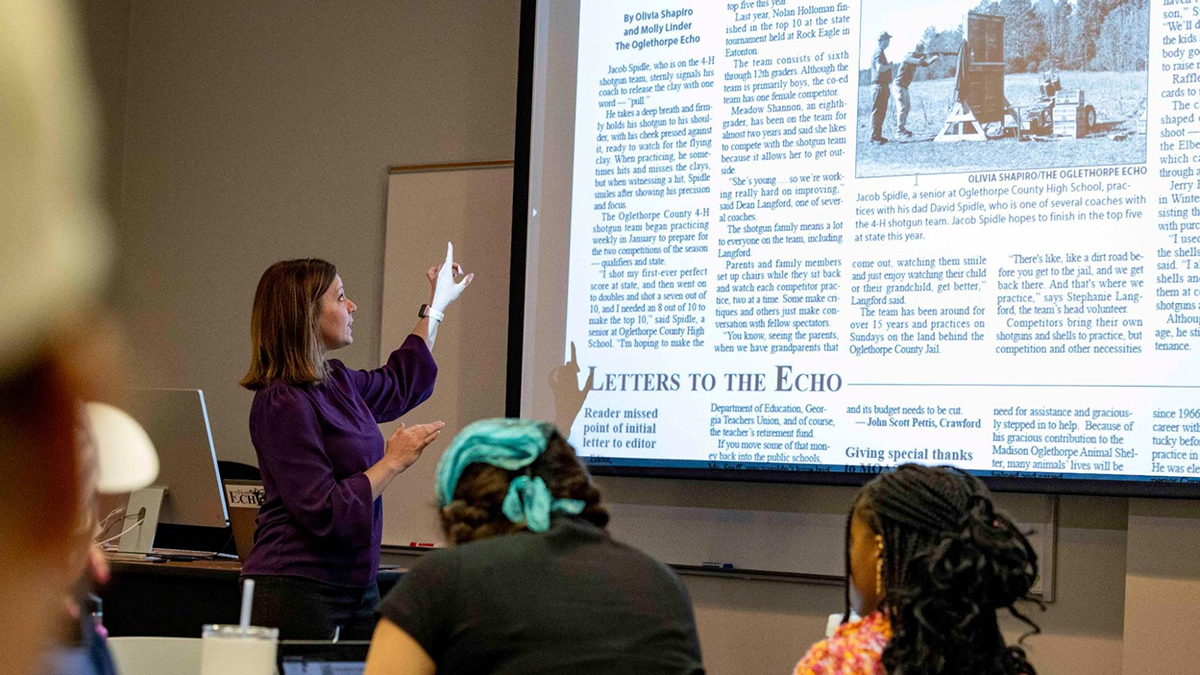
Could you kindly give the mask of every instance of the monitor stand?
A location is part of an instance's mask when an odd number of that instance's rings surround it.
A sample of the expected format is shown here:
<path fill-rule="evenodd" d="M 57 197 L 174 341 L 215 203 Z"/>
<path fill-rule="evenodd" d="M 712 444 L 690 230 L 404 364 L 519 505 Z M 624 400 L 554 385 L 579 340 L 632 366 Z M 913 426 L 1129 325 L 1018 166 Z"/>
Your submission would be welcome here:
<path fill-rule="evenodd" d="M 125 512 L 125 521 L 132 517 L 138 518 L 137 524 L 120 537 L 117 552 L 108 554 L 110 559 L 128 561 L 159 560 L 156 556 L 152 556 L 153 543 L 157 528 L 162 504 L 167 488 L 162 486 L 153 486 L 131 492 Z"/>

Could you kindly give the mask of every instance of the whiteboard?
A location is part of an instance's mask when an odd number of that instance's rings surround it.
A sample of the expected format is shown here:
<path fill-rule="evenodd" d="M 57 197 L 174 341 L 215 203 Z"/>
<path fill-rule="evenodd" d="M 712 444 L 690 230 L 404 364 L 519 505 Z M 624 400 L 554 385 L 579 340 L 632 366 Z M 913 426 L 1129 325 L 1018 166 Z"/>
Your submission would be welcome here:
<path fill-rule="evenodd" d="M 446 312 L 446 319 L 439 328 L 433 351 L 439 369 L 433 396 L 401 419 L 406 424 L 444 420 L 447 428 L 414 465 L 397 477 L 384 493 L 383 545 L 392 546 L 442 542 L 434 497 L 434 471 L 438 460 L 455 432 L 475 419 L 504 416 L 512 189 L 512 162 L 488 162 L 389 169 L 387 200 L 380 364 L 401 344 L 417 322 L 417 308 L 429 300 L 430 288 L 424 272 L 444 259 L 447 240 L 454 243 L 455 260 L 476 277 L 469 288 Z M 386 439 L 398 423 L 380 425 Z"/>
<path fill-rule="evenodd" d="M 473 420 L 504 415 L 508 325 L 513 174 L 511 162 L 399 168 L 389 172 L 380 361 L 402 342 L 417 321 L 416 310 L 430 296 L 424 270 L 444 258 L 446 240 L 454 241 L 456 260 L 477 277 L 472 285 L 448 311 L 432 352 L 440 370 L 433 396 L 401 420 L 408 424 L 443 420 L 447 430 L 409 470 L 397 477 L 384 495 L 383 545 L 404 548 L 417 544 L 443 545 L 433 494 L 434 468 L 454 433 Z M 612 477 L 596 478 L 612 518 L 609 528 L 615 538 L 635 546 L 666 563 L 686 569 L 703 568 L 705 564 L 730 565 L 732 574 L 787 576 L 802 580 L 839 580 L 843 577 L 845 516 L 857 489 L 845 487 Z M 1051 600 L 1056 508 L 1055 497 L 1027 494 L 1003 494 L 996 501 L 1026 530 L 1034 531 L 1031 540 L 1040 557 L 1044 577 L 1036 590 Z M 380 425 L 386 438 L 397 424 Z"/>

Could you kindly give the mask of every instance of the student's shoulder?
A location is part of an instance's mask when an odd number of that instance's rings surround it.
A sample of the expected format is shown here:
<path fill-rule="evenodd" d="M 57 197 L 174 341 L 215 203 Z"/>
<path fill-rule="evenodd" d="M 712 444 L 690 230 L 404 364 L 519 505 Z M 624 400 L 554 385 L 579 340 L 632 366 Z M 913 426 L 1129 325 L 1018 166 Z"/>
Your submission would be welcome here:
<path fill-rule="evenodd" d="M 859 620 L 844 624 L 837 629 L 832 637 L 816 643 L 800 661 L 794 671 L 794 675 L 822 675 L 834 673 L 850 675 L 886 675 L 882 663 L 882 652 L 892 634 L 886 618 L 879 611 Z"/>
<path fill-rule="evenodd" d="M 402 577 L 399 587 L 420 587 L 433 586 L 440 587 L 456 578 L 462 563 L 462 547 L 453 547 L 436 549 L 423 553 L 419 559 L 409 567 Z"/>
<path fill-rule="evenodd" d="M 421 570 L 431 568 L 442 568 L 455 566 L 461 557 L 462 552 L 461 547 L 449 547 L 445 548 L 438 548 L 424 553 L 421 557 L 409 570 Z"/>
<path fill-rule="evenodd" d="M 631 564 L 643 566 L 665 576 L 672 577 L 676 576 L 671 568 L 639 548 L 625 542 L 609 537 L 608 542 L 610 547 Z"/>
<path fill-rule="evenodd" d="M 469 568 L 473 566 L 493 564 L 508 558 L 520 559 L 529 556 L 533 535 L 524 531 L 512 534 L 495 536 L 466 543 L 436 549 L 423 555 L 420 562 L 412 568 Z"/>
<path fill-rule="evenodd" d="M 672 587 L 686 595 L 683 582 L 672 568 L 639 548 L 625 542 L 613 538 L 601 530 L 603 537 L 600 546 L 608 563 L 623 570 L 626 575 L 653 580 L 657 587 Z"/>

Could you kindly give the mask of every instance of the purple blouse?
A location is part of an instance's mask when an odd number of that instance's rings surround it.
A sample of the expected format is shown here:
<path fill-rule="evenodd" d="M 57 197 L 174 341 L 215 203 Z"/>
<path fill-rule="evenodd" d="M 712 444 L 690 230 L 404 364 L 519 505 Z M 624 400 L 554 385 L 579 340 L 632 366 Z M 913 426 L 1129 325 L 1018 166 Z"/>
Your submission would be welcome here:
<path fill-rule="evenodd" d="M 265 500 L 258 517 L 254 545 L 243 564 L 242 574 L 272 574 L 302 577 L 343 587 L 365 588 L 375 581 L 379 562 L 382 526 L 382 498 L 372 501 L 370 481 L 363 472 L 383 458 L 385 443 L 377 424 L 394 420 L 428 398 L 433 391 L 437 368 L 424 340 L 411 334 L 380 369 L 371 371 L 351 370 L 338 360 L 329 360 L 329 375 L 326 382 L 301 388 L 276 382 L 256 392 L 248 424 L 263 477 Z"/>

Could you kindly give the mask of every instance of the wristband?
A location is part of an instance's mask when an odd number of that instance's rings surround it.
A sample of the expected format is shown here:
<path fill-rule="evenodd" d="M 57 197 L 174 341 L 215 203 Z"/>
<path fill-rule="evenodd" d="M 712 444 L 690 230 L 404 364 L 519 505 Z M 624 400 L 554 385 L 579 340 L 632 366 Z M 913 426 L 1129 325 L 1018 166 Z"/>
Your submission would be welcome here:
<path fill-rule="evenodd" d="M 418 312 L 418 316 L 421 318 L 430 318 L 440 322 L 444 320 L 444 313 L 438 311 L 429 305 L 427 304 L 422 304 Z"/>

